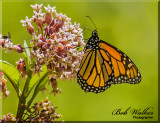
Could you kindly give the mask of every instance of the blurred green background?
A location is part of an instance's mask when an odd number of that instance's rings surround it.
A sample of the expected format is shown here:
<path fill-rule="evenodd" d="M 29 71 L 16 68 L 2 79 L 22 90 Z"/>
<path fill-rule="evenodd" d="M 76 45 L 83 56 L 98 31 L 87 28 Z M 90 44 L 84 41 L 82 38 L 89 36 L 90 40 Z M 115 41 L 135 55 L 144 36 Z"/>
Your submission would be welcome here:
<path fill-rule="evenodd" d="M 80 23 L 82 26 L 86 26 L 95 29 L 89 18 L 84 17 L 88 15 L 92 18 L 98 29 L 98 32 L 101 39 L 117 47 L 127 54 L 132 59 L 139 69 L 142 76 L 142 80 L 140 84 L 133 85 L 131 84 L 121 84 L 113 85 L 103 93 L 96 94 L 92 93 L 85 93 L 76 82 L 76 80 L 72 82 L 68 80 L 64 82 L 60 80 L 58 82 L 58 86 L 62 89 L 62 93 L 55 96 L 49 94 L 51 89 L 49 86 L 48 91 L 43 96 L 40 92 L 35 101 L 43 100 L 47 96 L 52 102 L 54 106 L 58 106 L 57 112 L 62 114 L 64 116 L 60 120 L 71 121 L 123 121 L 135 120 L 132 115 L 112 115 L 112 111 L 119 108 L 123 108 L 125 109 L 129 107 L 136 108 L 142 108 L 153 107 L 153 120 L 158 120 L 158 4 L 156 1 L 148 2 L 141 1 L 137 2 L 115 2 L 115 0 L 112 2 L 99 2 L 95 1 L 91 2 L 84 1 L 75 2 L 52 2 L 48 0 L 46 2 L 28 2 L 25 0 L 20 2 L 10 1 L 6 2 L 2 1 L 2 30 L 3 34 L 7 34 L 8 30 L 11 34 L 11 38 L 14 44 L 23 44 L 24 40 L 28 41 L 32 38 L 27 32 L 20 22 L 20 20 L 24 20 L 26 16 L 32 17 L 33 11 L 30 5 L 37 3 L 43 3 L 46 7 L 48 3 L 52 6 L 56 6 L 57 12 L 61 12 L 71 18 L 73 23 L 74 22 Z M 10 92 L 10 97 L 6 98 L 2 103 L 3 111 L 2 109 L 3 115 L 12 112 L 15 117 L 18 103 L 18 99 L 14 90 L 9 82 L 7 82 L 7 87 Z M 7 61 L 15 66 L 17 61 L 23 56 L 14 52 L 10 53 L 6 53 L 2 51 L 3 60 Z M 92 33 L 88 30 L 84 30 L 84 38 L 89 38 Z"/>

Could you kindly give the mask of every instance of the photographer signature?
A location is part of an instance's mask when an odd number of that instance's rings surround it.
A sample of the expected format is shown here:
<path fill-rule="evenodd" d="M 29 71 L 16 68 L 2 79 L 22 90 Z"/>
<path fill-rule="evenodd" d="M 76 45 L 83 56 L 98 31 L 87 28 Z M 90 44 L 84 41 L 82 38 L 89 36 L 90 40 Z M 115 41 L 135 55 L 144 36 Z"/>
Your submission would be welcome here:
<path fill-rule="evenodd" d="M 126 109 L 122 108 L 116 109 L 112 112 L 112 115 L 125 115 L 129 114 L 134 115 L 153 115 L 153 107 L 148 107 L 143 109 L 141 108 L 136 109 L 136 108 L 129 107 Z"/>

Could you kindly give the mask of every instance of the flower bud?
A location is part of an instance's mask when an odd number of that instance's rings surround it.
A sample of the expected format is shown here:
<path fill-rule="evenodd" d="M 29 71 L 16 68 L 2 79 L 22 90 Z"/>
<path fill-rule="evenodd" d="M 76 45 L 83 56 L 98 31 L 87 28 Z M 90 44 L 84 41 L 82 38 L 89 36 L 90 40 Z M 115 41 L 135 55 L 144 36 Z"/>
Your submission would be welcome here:
<path fill-rule="evenodd" d="M 45 24 L 46 22 L 48 26 L 49 25 L 52 23 L 52 13 L 47 13 L 45 17 L 44 16 Z"/>
<path fill-rule="evenodd" d="M 58 32 L 59 31 L 59 27 L 60 28 L 64 25 L 64 21 L 62 20 L 58 22 L 53 25 L 53 27 L 52 27 L 55 32 Z"/>
<path fill-rule="evenodd" d="M 6 81 L 8 80 L 4 79 L 4 77 L 3 72 L 0 72 L 0 90 L 2 93 L 2 98 L 5 98 L 9 96 L 10 92 L 8 91 L 7 90 Z"/>
<path fill-rule="evenodd" d="M 31 25 L 27 25 L 26 28 L 26 29 L 32 36 L 34 33 L 34 27 Z"/>
<path fill-rule="evenodd" d="M 4 74 L 1 70 L 0 73 L 0 82 L 1 80 L 4 76 Z"/>
<path fill-rule="evenodd" d="M 54 94 L 55 97 L 57 95 L 55 94 L 62 93 L 61 90 L 62 89 L 57 88 L 55 89 L 54 89 L 50 92 Z"/>
<path fill-rule="evenodd" d="M 20 74 L 23 78 L 26 74 L 26 69 L 25 60 L 24 59 L 20 59 L 19 63 L 18 61 L 17 64 L 17 68 L 20 73 Z"/>
<path fill-rule="evenodd" d="M 40 28 L 44 27 L 43 26 L 43 18 L 39 18 L 41 19 L 37 18 L 36 21 L 36 25 Z"/>
<path fill-rule="evenodd" d="M 51 77 L 50 82 L 51 84 L 53 89 L 57 89 L 58 85 L 58 83 L 56 79 L 52 78 Z"/>
<path fill-rule="evenodd" d="M 48 40 L 47 41 L 47 46 L 50 47 L 52 40 L 50 39 Z"/>
<path fill-rule="evenodd" d="M 64 50 L 64 46 L 57 46 L 59 51 Z"/>
<path fill-rule="evenodd" d="M 36 45 L 38 48 L 41 48 L 43 44 L 42 40 L 39 40 Z"/>
<path fill-rule="evenodd" d="M 0 39 L 0 44 L 4 49 L 5 43 L 5 39 Z"/>
<path fill-rule="evenodd" d="M 42 50 L 46 51 L 48 47 L 47 44 L 48 43 L 43 43 L 42 48 Z"/>
<path fill-rule="evenodd" d="M 19 53 L 23 53 L 23 49 L 21 45 L 19 44 L 13 46 L 13 50 L 17 51 Z"/>

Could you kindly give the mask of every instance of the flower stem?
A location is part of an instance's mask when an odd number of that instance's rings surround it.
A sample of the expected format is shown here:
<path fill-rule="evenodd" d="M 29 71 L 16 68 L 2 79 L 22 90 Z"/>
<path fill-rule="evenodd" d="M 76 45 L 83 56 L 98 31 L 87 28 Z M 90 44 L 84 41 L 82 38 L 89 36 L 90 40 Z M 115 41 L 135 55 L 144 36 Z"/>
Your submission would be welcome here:
<path fill-rule="evenodd" d="M 21 120 L 25 109 L 25 105 L 26 99 L 25 97 L 21 96 L 19 99 L 18 107 L 16 119 L 17 119 Z"/>
<path fill-rule="evenodd" d="M 26 105 L 25 107 L 25 105 L 27 96 L 26 95 L 26 94 L 28 90 L 29 83 L 31 79 L 31 75 L 29 74 L 28 74 L 28 78 L 27 79 L 24 87 L 23 90 L 22 94 L 19 98 L 18 108 L 16 117 L 18 120 L 22 120 L 22 117 L 24 113 Z"/>

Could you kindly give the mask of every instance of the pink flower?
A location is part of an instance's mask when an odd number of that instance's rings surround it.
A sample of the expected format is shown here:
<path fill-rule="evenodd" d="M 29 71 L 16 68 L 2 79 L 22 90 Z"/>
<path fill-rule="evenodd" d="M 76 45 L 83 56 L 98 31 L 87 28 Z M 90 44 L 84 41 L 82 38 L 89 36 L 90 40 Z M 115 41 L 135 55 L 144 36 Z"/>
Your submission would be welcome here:
<path fill-rule="evenodd" d="M 22 53 L 23 52 L 23 48 L 22 47 L 20 44 L 15 45 L 13 46 L 13 50 L 17 51 L 18 53 Z"/>
<path fill-rule="evenodd" d="M 27 19 L 25 21 L 23 20 L 19 21 L 23 24 L 23 26 L 31 25 L 31 23 L 33 19 L 31 18 L 30 20 L 27 15 L 25 19 Z"/>
<path fill-rule="evenodd" d="M 32 19 L 28 19 L 28 16 L 26 16 L 26 20 L 25 21 L 23 20 L 19 21 L 24 24 L 22 25 L 25 26 L 26 26 L 26 30 L 31 34 L 34 34 L 34 28 L 31 24 L 31 23 L 33 19 L 31 18 Z"/>
<path fill-rule="evenodd" d="M 31 5 L 31 6 L 34 10 L 38 12 L 41 8 L 43 5 L 43 4 L 38 5 L 40 4 L 34 4 L 36 5 Z"/>
<path fill-rule="evenodd" d="M 24 59 L 20 59 L 20 61 L 15 63 L 17 63 L 17 68 L 20 73 L 21 76 L 24 77 L 26 76 L 26 69 L 25 60 Z"/>
<path fill-rule="evenodd" d="M 51 13 L 56 12 L 55 8 L 57 7 L 50 7 L 49 3 L 48 6 L 49 7 L 44 7 L 47 12 L 47 13 Z"/>

